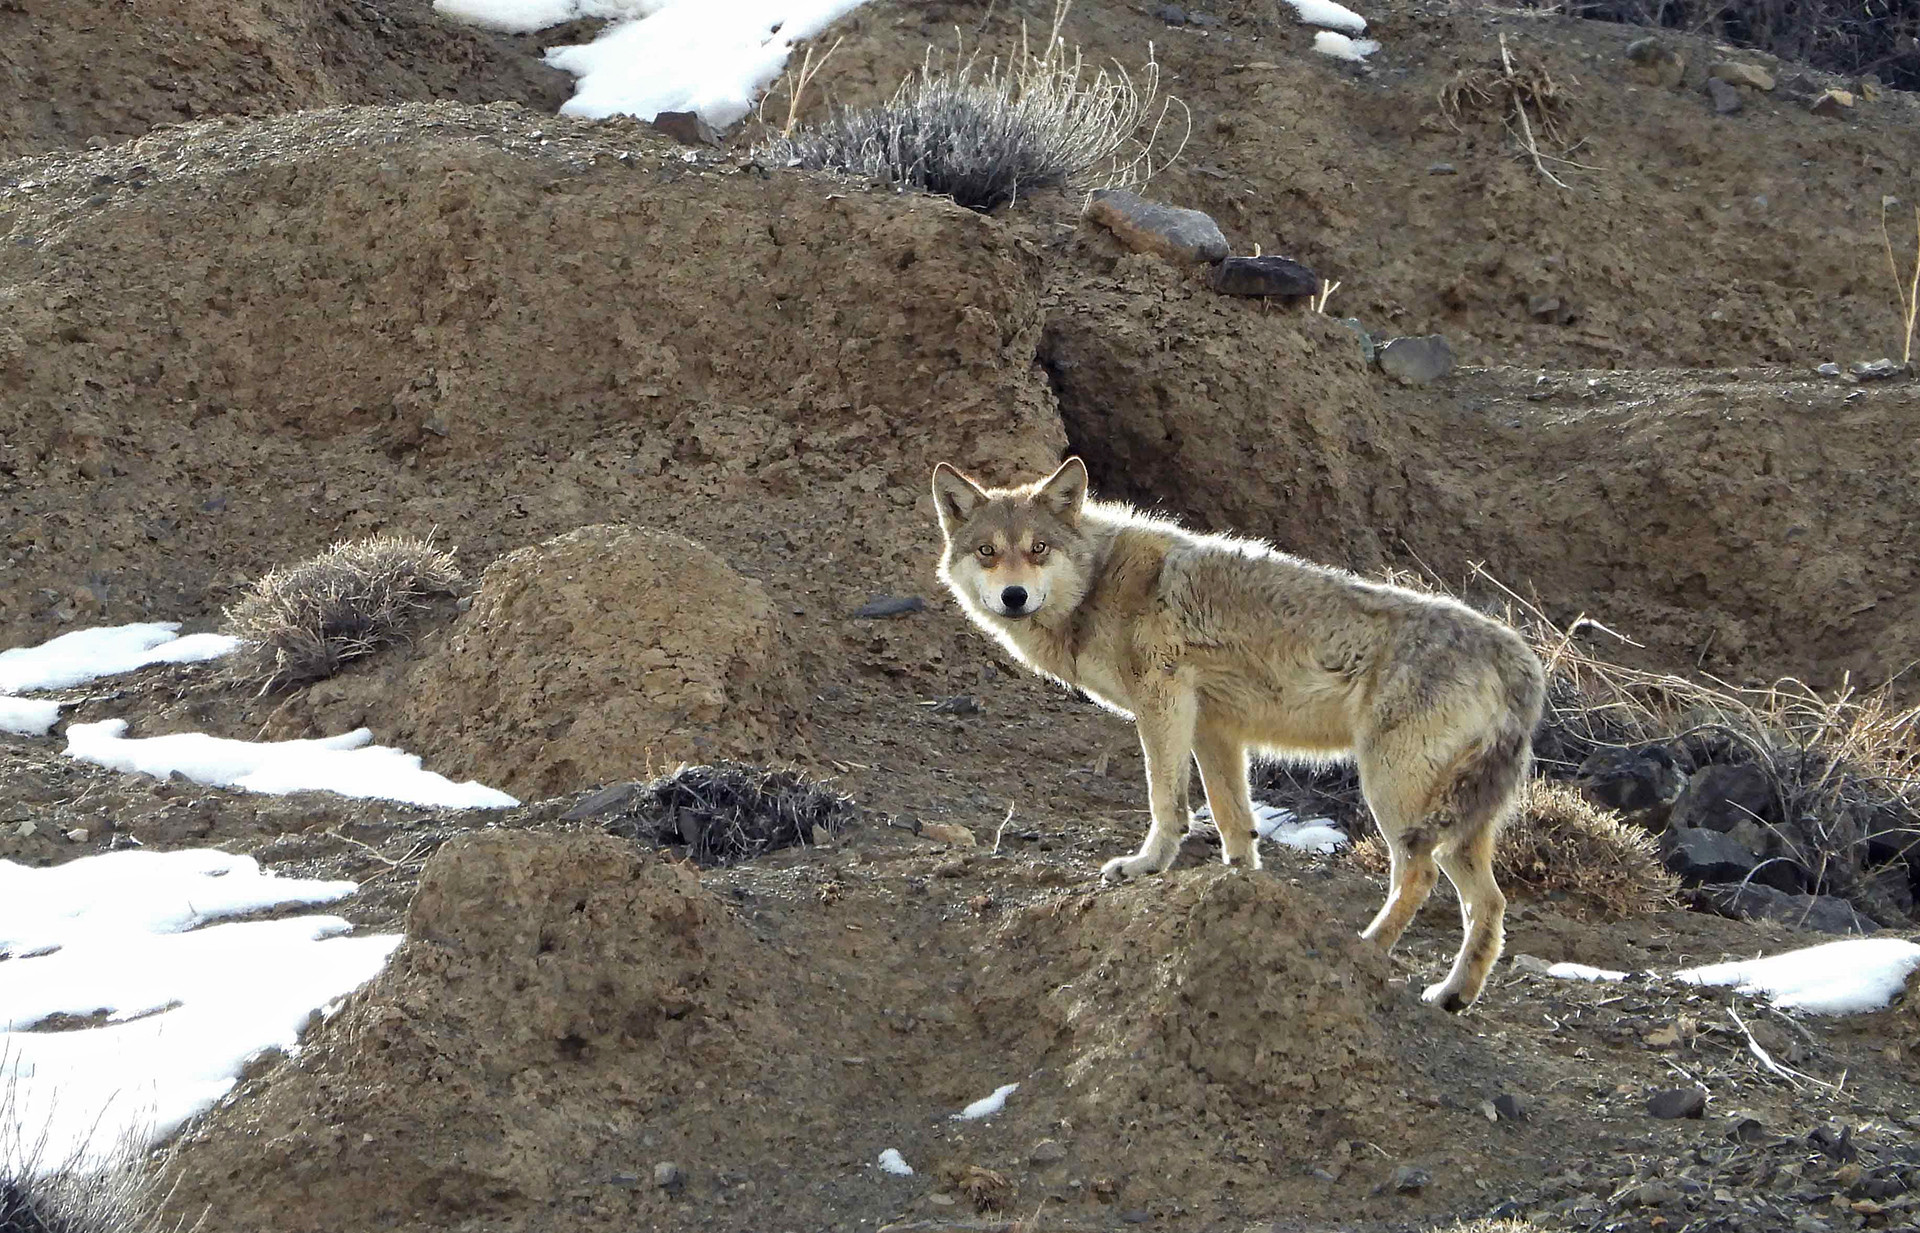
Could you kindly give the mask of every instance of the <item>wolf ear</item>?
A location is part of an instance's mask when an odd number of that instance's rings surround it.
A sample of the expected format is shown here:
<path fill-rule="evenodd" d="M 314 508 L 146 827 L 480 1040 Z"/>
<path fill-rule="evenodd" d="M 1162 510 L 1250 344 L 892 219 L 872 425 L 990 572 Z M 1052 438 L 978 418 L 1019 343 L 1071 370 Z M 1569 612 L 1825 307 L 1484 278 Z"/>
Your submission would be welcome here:
<path fill-rule="evenodd" d="M 945 462 L 941 462 L 934 468 L 932 487 L 936 509 L 944 533 L 950 535 L 957 526 L 966 519 L 977 506 L 987 499 L 985 491 L 967 477 Z"/>
<path fill-rule="evenodd" d="M 1035 498 L 1036 502 L 1069 522 L 1077 520 L 1088 494 L 1089 476 L 1084 462 L 1077 455 L 1069 458 L 1039 486 Z"/>

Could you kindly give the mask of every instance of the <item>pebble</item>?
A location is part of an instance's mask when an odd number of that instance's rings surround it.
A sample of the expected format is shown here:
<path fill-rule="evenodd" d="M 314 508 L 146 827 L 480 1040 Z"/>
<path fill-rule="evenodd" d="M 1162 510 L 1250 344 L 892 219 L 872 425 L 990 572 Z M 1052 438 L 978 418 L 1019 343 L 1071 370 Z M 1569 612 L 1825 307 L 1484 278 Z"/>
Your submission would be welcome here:
<path fill-rule="evenodd" d="M 1058 1140 L 1047 1138 L 1035 1143 L 1029 1152 L 1029 1163 L 1036 1165 L 1047 1165 L 1057 1163 L 1064 1160 L 1067 1154 L 1066 1149 Z"/>
<path fill-rule="evenodd" d="M 1830 377 L 1835 377 L 1841 375 L 1841 368 L 1837 363 L 1831 362 L 1820 364 L 1816 370 L 1818 375 Z"/>
<path fill-rule="evenodd" d="M 1697 1088 L 1663 1090 L 1655 1093 L 1648 1101 L 1648 1112 L 1654 1118 L 1668 1120 L 1700 1117 L 1705 1112 L 1706 1094 Z"/>
<path fill-rule="evenodd" d="M 1716 114 L 1726 115 L 1735 114 L 1743 108 L 1744 102 L 1740 88 L 1728 81 L 1718 77 L 1707 80 L 1706 91 L 1711 101 Z"/>
<path fill-rule="evenodd" d="M 1832 88 L 1823 92 L 1812 104 L 1810 108 L 1812 114 L 1829 117 L 1838 117 L 1844 115 L 1853 108 L 1855 100 L 1851 92 L 1836 88 Z"/>
<path fill-rule="evenodd" d="M 1901 371 L 1900 365 L 1888 358 L 1883 358 L 1870 362 L 1856 362 L 1849 366 L 1852 374 L 1863 380 L 1874 380 L 1891 378 Z"/>
<path fill-rule="evenodd" d="M 1520 1097 L 1510 1093 L 1503 1093 L 1493 1098 L 1493 1106 L 1500 1119 L 1508 1121 L 1526 1121 L 1528 1116 L 1525 1106 Z"/>
<path fill-rule="evenodd" d="M 1399 1193 L 1412 1193 L 1424 1189 L 1431 1181 L 1431 1173 L 1423 1168 L 1407 1165 L 1399 1165 L 1393 1172 L 1390 1179 L 1390 1188 Z"/>
<path fill-rule="evenodd" d="M 895 596 L 873 596 L 852 614 L 855 619 L 880 619 L 921 612 L 926 608 L 925 600 L 918 596 L 899 597 Z"/>
<path fill-rule="evenodd" d="M 685 1186 L 685 1174 L 677 1163 L 670 1161 L 662 1161 L 655 1164 L 652 1172 L 655 1186 L 676 1195 Z"/>
<path fill-rule="evenodd" d="M 1743 62 L 1723 61 L 1714 64 L 1708 69 L 1709 80 L 1720 80 L 1737 87 L 1747 87 L 1762 91 L 1772 91 L 1776 84 L 1773 76 L 1761 67 Z"/>

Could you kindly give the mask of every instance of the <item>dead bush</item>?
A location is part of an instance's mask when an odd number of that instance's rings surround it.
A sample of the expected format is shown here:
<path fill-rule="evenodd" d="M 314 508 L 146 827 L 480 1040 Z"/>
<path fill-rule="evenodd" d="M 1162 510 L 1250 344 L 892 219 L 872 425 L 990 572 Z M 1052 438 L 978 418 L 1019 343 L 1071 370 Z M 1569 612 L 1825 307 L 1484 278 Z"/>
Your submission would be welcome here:
<path fill-rule="evenodd" d="M 770 770 L 729 762 L 684 766 L 647 784 L 633 784 L 606 829 L 617 836 L 651 845 L 683 848 L 687 856 L 705 867 L 732 864 L 790 846 L 825 842 L 854 820 L 859 812 L 852 799 L 794 770 Z"/>
<path fill-rule="evenodd" d="M 231 672 L 265 692 L 330 677 L 348 663 L 405 640 L 434 597 L 451 595 L 460 577 L 452 552 L 436 549 L 428 539 L 383 534 L 362 541 L 338 543 L 315 558 L 265 574 L 244 597 L 225 611 L 225 628 L 245 644 L 231 660 Z"/>
<path fill-rule="evenodd" d="M 1529 898 L 1557 898 L 1572 915 L 1622 920 L 1677 905 L 1680 881 L 1665 868 L 1653 837 L 1588 804 L 1569 786 L 1536 779 L 1500 834 L 1494 856 L 1494 871 L 1502 888 Z M 1352 859 L 1369 872 L 1386 873 L 1389 862 L 1384 842 L 1376 832 L 1355 844 Z"/>

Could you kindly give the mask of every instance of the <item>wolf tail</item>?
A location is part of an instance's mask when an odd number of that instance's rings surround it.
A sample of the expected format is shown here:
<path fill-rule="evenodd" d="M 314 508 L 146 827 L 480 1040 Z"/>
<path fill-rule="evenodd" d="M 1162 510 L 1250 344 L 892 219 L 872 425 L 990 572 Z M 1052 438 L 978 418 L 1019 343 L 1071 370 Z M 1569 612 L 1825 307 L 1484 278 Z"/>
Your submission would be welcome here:
<path fill-rule="evenodd" d="M 1470 830 L 1499 821 L 1531 771 L 1532 737 L 1543 713 L 1546 691 L 1545 672 L 1536 656 L 1515 636 L 1508 635 L 1495 668 L 1500 690 L 1500 708 L 1493 728 L 1461 766 L 1455 781 L 1452 802 L 1459 819 Z"/>

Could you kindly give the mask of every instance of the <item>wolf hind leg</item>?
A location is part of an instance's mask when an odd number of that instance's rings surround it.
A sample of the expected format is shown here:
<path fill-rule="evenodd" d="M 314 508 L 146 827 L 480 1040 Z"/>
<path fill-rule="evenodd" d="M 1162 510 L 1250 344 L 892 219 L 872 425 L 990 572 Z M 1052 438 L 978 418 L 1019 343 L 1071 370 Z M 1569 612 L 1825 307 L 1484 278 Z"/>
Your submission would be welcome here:
<path fill-rule="evenodd" d="M 1504 914 L 1506 902 L 1493 873 L 1492 857 L 1497 835 L 1497 817 L 1455 837 L 1457 841 L 1438 852 L 1439 866 L 1457 891 L 1460 900 L 1463 932 L 1462 945 L 1446 978 L 1424 990 L 1423 1000 L 1454 1013 L 1467 1009 L 1478 998 L 1504 946 Z"/>
<path fill-rule="evenodd" d="M 1439 876 L 1434 855 L 1439 836 L 1429 817 L 1430 795 L 1424 783 L 1413 783 L 1387 760 L 1371 750 L 1361 752 L 1358 760 L 1362 792 L 1380 828 L 1390 859 L 1389 892 L 1385 903 L 1360 936 L 1390 952 L 1430 894 Z"/>

